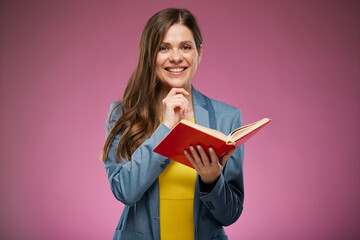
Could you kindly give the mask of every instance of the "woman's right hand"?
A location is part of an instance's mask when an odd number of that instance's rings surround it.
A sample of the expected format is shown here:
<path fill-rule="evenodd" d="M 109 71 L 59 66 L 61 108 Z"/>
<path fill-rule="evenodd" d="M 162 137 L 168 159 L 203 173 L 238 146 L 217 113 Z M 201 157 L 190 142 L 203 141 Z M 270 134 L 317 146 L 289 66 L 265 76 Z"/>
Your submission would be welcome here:
<path fill-rule="evenodd" d="M 172 88 L 167 95 L 162 101 L 162 121 L 167 127 L 171 129 L 181 120 L 182 120 L 190 109 L 190 104 L 188 100 L 187 100 L 185 96 L 189 96 L 189 93 L 183 88 Z"/>

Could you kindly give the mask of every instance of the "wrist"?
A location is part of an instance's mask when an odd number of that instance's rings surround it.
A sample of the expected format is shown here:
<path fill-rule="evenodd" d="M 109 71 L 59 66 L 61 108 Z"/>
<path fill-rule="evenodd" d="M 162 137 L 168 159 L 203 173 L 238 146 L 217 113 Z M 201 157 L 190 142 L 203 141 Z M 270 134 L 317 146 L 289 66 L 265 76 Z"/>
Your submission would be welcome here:
<path fill-rule="evenodd" d="M 171 129 L 175 126 L 174 125 L 166 121 L 163 121 L 163 124 L 170 129 Z"/>
<path fill-rule="evenodd" d="M 218 179 L 219 179 L 220 175 L 218 176 L 217 177 L 213 179 L 209 179 L 203 178 L 200 176 L 201 179 L 204 184 L 211 185 L 215 183 L 215 185 Z"/>
<path fill-rule="evenodd" d="M 214 180 L 215 181 L 209 182 L 204 182 L 202 178 L 201 179 L 201 175 L 199 180 L 200 191 L 203 192 L 208 192 L 208 193 L 212 191 L 215 186 L 216 185 L 219 178 L 219 177 Z"/>

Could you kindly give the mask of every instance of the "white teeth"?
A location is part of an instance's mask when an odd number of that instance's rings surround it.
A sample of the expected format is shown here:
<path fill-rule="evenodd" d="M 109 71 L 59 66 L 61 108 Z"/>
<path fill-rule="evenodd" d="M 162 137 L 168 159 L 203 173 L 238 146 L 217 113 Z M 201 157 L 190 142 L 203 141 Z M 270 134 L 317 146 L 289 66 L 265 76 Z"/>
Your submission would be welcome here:
<path fill-rule="evenodd" d="M 168 68 L 168 71 L 176 73 L 179 72 L 183 71 L 185 68 Z"/>

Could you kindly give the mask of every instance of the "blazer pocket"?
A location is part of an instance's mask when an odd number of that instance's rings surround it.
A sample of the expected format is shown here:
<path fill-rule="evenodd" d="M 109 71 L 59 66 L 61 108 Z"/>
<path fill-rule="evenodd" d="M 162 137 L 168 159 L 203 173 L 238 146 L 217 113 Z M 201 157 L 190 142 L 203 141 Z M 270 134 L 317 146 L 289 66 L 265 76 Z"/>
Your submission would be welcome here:
<path fill-rule="evenodd" d="M 124 230 L 116 230 L 114 236 L 113 235 L 113 240 L 144 240 L 144 238 L 143 234 L 135 232 L 128 231 Z"/>

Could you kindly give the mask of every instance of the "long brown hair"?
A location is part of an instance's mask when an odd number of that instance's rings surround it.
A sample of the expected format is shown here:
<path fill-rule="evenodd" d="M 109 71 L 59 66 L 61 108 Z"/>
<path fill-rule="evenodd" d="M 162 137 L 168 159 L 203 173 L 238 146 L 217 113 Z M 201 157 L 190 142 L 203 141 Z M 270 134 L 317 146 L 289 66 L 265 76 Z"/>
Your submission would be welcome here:
<path fill-rule="evenodd" d="M 184 9 L 169 8 L 158 12 L 149 19 L 143 30 L 139 46 L 139 56 L 137 66 L 128 83 L 121 102 L 111 111 L 109 118 L 109 125 L 110 131 L 102 150 L 101 160 L 105 162 L 107 158 L 110 146 L 116 135 L 120 132 L 121 136 L 117 148 L 117 162 L 121 161 L 120 155 L 130 162 L 132 153 L 155 131 L 159 124 L 159 116 L 156 110 L 158 102 L 159 84 L 155 71 L 156 65 L 156 57 L 161 43 L 168 29 L 173 25 L 180 22 L 192 31 L 197 50 L 199 51 L 202 42 L 202 38 L 200 30 L 195 18 L 188 10 Z M 121 107 L 123 114 L 115 123 L 111 128 L 110 122 L 111 116 L 113 112 L 117 107 Z"/>

